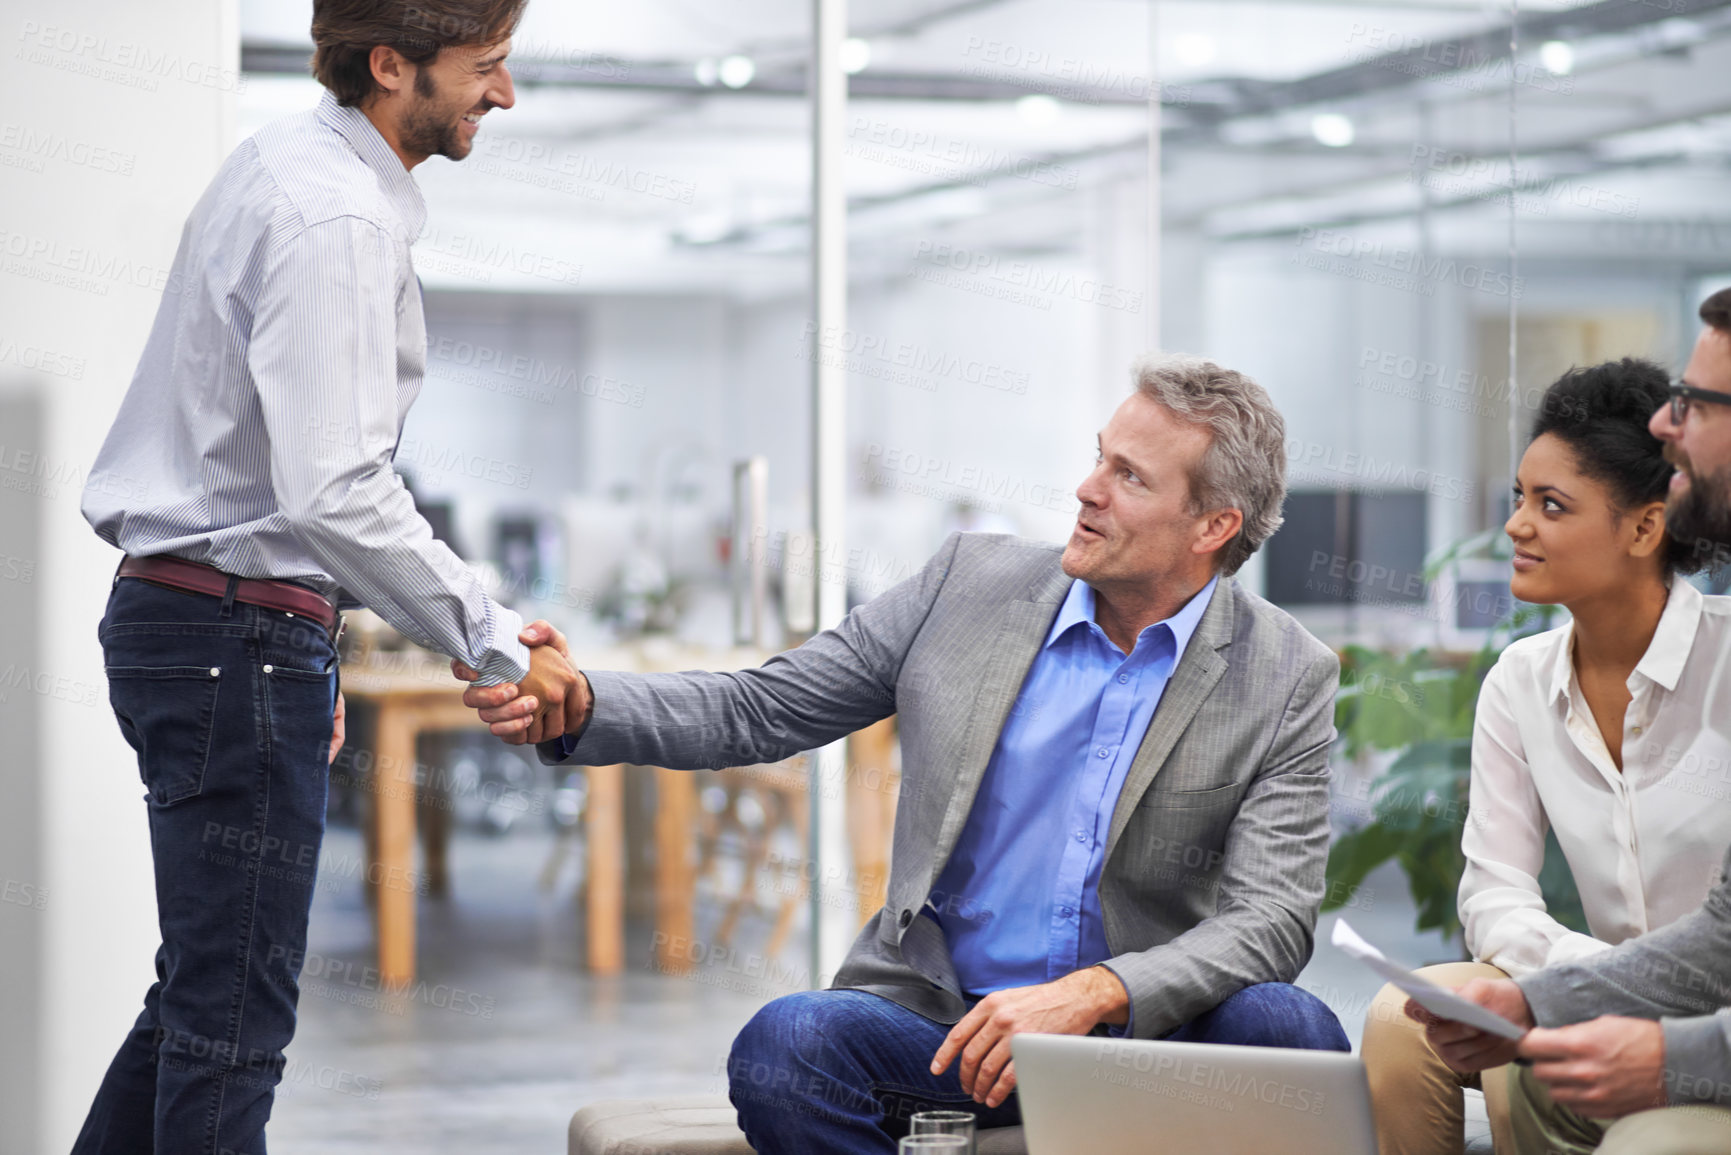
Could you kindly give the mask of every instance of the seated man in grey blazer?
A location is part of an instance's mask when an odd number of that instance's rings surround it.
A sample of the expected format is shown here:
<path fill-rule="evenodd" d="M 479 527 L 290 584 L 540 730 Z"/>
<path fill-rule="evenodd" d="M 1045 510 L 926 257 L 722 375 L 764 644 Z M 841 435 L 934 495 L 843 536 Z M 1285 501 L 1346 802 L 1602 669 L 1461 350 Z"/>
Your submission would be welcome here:
<path fill-rule="evenodd" d="M 1079 485 L 1080 515 L 1065 548 L 991 535 L 953 534 L 922 571 L 800 647 L 747 672 L 645 675 L 586 672 L 593 703 L 571 703 L 572 732 L 542 752 L 555 760 L 693 768 L 774 762 L 898 714 L 904 764 L 887 904 L 861 933 L 829 990 L 790 995 L 766 1006 L 738 1035 L 728 1067 L 744 1134 L 758 1152 L 891 1152 L 912 1111 L 933 1107 L 972 1109 L 984 1127 L 1018 1121 L 1009 1039 L 1021 1031 L 1096 1034 L 1345 1050 L 1349 1043 L 1331 1011 L 1291 983 L 1310 957 L 1328 842 L 1328 763 L 1338 659 L 1281 610 L 1240 588 L 1231 576 L 1278 526 L 1285 485 L 1284 423 L 1263 389 L 1242 375 L 1198 359 L 1174 358 L 1139 363 L 1135 389 L 1099 434 L 1097 464 Z M 510 702 L 511 688 L 470 688 L 466 697 L 501 736 L 522 741 L 534 703 Z M 534 642 L 563 642 L 538 624 Z"/>

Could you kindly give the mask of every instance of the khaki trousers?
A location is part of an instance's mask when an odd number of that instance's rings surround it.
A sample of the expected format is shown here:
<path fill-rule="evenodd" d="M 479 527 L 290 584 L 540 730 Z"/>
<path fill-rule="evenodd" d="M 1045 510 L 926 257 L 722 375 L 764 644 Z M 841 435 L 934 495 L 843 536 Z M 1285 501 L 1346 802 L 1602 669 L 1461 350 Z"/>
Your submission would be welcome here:
<path fill-rule="evenodd" d="M 1464 1147 L 1464 1088 L 1483 1089 L 1494 1141 L 1499 1154 L 1514 1150 L 1510 1131 L 1508 1089 L 1503 1067 L 1463 1076 L 1451 1070 L 1430 1047 L 1422 1026 L 1403 1014 L 1407 996 L 1392 986 L 1384 986 L 1368 1010 L 1361 1051 L 1367 1071 L 1381 1155 L 1460 1155 Z M 1506 979 L 1503 971 L 1487 964 L 1464 962 L 1425 967 L 1417 973 L 1440 985 L 1455 989 L 1474 979 Z"/>
<path fill-rule="evenodd" d="M 1506 1067 L 1511 1121 L 1514 1146 L 1506 1151 L 1499 1146 L 1499 1155 L 1675 1155 L 1723 1155 L 1731 1150 L 1731 1109 L 1706 1106 L 1683 1106 L 1646 1110 L 1612 1120 L 1589 1119 L 1555 1103 L 1528 1068 Z"/>

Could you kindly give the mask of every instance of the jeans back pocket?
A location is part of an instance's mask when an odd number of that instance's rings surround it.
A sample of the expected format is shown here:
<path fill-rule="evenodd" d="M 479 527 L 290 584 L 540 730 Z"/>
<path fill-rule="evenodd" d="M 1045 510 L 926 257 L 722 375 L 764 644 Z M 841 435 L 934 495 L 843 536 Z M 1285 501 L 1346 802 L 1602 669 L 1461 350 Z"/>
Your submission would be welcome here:
<path fill-rule="evenodd" d="M 201 792 L 212 740 L 219 689 L 224 676 L 221 667 L 166 666 L 160 667 L 108 666 L 109 698 L 127 740 L 137 752 L 141 778 L 155 804 L 170 805 Z"/>

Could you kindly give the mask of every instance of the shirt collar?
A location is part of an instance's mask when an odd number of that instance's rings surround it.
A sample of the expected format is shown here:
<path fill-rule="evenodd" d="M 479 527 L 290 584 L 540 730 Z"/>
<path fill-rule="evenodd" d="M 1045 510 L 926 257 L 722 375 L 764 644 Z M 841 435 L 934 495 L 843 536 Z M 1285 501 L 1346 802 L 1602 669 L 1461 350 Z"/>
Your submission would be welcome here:
<path fill-rule="evenodd" d="M 334 95 L 326 91 L 316 111 L 317 119 L 344 137 L 363 161 L 377 174 L 382 188 L 401 218 L 408 232 L 411 243 L 420 236 L 425 224 L 427 212 L 423 196 L 417 185 L 397 154 L 360 109 L 340 105 Z"/>
<path fill-rule="evenodd" d="M 1665 607 L 1652 639 L 1634 671 L 1668 691 L 1674 690 L 1692 649 L 1703 607 L 1702 594 L 1690 582 L 1679 576 L 1673 578 Z M 1553 661 L 1550 679 L 1549 699 L 1553 702 L 1568 700 L 1574 680 L 1572 657 L 1574 630 L 1571 622 Z"/>
<path fill-rule="evenodd" d="M 1145 628 L 1138 637 L 1138 641 L 1151 630 L 1163 625 L 1170 629 L 1174 640 L 1174 666 L 1183 655 L 1189 641 L 1195 632 L 1218 584 L 1217 574 L 1178 611 L 1169 618 Z M 1095 619 L 1095 592 L 1087 582 L 1077 579 L 1073 583 L 1054 621 L 1045 644 L 1048 648 L 1073 627 L 1083 623 L 1093 624 Z"/>
<path fill-rule="evenodd" d="M 1694 585 L 1677 575 L 1672 580 L 1667 603 L 1652 639 L 1635 671 L 1669 691 L 1674 691 L 1695 640 L 1703 607 L 1703 595 Z"/>

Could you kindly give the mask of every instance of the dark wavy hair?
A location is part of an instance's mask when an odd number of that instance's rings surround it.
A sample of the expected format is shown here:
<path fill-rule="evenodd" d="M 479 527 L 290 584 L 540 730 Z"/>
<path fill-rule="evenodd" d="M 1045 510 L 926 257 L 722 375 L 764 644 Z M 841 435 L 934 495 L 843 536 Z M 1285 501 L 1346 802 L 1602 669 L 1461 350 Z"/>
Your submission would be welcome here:
<path fill-rule="evenodd" d="M 1579 471 L 1608 487 L 1618 513 L 1665 499 L 1674 467 L 1662 457 L 1663 444 L 1651 434 L 1647 425 L 1654 412 L 1668 400 L 1669 377 L 1664 369 L 1652 361 L 1629 357 L 1584 368 L 1571 368 L 1549 387 L 1541 402 L 1530 440 L 1551 434 L 1567 445 Z M 1662 559 L 1666 575 L 1699 571 L 1703 561 L 1687 544 L 1667 536 Z"/>
<path fill-rule="evenodd" d="M 370 53 L 375 44 L 391 47 L 417 66 L 432 61 L 443 48 L 464 45 L 493 46 L 513 34 L 528 0 L 315 0 L 311 32 L 316 48 L 311 63 L 312 75 L 345 106 L 358 106 L 378 89 L 370 68 Z"/>

